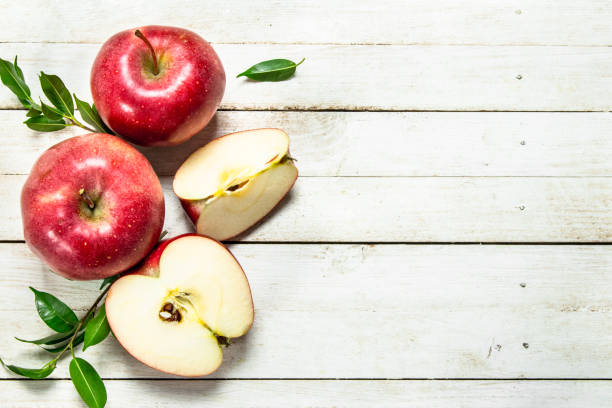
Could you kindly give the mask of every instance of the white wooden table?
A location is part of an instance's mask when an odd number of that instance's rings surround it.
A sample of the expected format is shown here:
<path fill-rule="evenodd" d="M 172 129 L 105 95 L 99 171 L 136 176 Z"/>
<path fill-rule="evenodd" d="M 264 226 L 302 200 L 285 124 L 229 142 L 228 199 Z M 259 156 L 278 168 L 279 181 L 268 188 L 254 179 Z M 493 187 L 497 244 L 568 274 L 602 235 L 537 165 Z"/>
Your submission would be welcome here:
<path fill-rule="evenodd" d="M 143 149 L 163 181 L 167 202 L 166 227 L 172 236 L 192 229 L 170 188 L 171 176 L 183 159 L 209 137 L 247 128 L 280 127 L 288 131 L 301 175 L 291 195 L 265 223 L 229 246 L 246 269 L 253 291 L 257 319 L 250 333 L 230 347 L 221 370 L 202 380 L 183 380 L 151 370 L 130 357 L 112 337 L 83 354 L 106 380 L 110 407 L 297 407 L 610 407 L 612 396 L 612 248 L 612 105 L 612 0 L 518 0 L 511 2 L 487 0 L 333 0 L 302 2 L 252 0 L 195 2 L 151 0 L 127 1 L 3 1 L 0 14 L 0 57 L 18 56 L 35 95 L 37 71 L 59 74 L 76 94 L 89 100 L 89 67 L 102 41 L 122 29 L 154 23 L 188 27 L 212 42 L 226 68 L 228 83 L 222 109 L 204 132 L 180 147 Z M 45 356 L 31 346 L 13 341 L 12 336 L 30 337 L 47 331 L 36 315 L 28 285 L 54 293 L 82 312 L 96 298 L 98 282 L 71 282 L 51 274 L 23 243 L 18 196 L 30 167 L 44 149 L 80 131 L 39 134 L 25 128 L 17 100 L 5 88 L 0 89 L 0 256 L 2 260 L 0 357 L 23 366 L 38 366 Z M 82 407 L 63 362 L 48 381 L 26 381 L 0 370 L 1 407 Z M 267 58 L 307 59 L 293 79 L 279 83 L 255 83 L 233 78 L 246 67 Z"/>

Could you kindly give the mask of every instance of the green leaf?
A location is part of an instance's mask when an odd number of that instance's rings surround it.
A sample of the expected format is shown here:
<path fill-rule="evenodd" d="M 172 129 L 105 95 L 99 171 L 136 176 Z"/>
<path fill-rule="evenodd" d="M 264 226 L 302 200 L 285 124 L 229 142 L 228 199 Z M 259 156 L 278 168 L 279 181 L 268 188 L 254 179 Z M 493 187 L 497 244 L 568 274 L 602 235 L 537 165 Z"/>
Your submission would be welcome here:
<path fill-rule="evenodd" d="M 48 75 L 41 71 L 39 78 L 40 80 L 42 90 L 52 104 L 61 112 L 71 117 L 74 113 L 74 105 L 70 93 L 60 78 L 55 75 Z"/>
<path fill-rule="evenodd" d="M 54 296 L 48 293 L 39 291 L 31 287 L 30 288 L 35 295 L 35 304 L 39 315 L 44 322 L 52 329 L 60 333 L 65 333 L 73 330 L 78 323 L 78 319 L 75 313 L 64 303 Z"/>
<path fill-rule="evenodd" d="M 27 113 L 26 116 L 29 117 L 36 117 L 41 115 L 42 113 L 42 111 L 35 108 L 30 108 Z"/>
<path fill-rule="evenodd" d="M 41 106 L 42 114 L 47 118 L 53 121 L 57 121 L 63 118 L 63 117 L 62 113 L 58 111 L 58 110 L 47 105 L 43 102 L 41 100 Z"/>
<path fill-rule="evenodd" d="M 105 305 L 102 305 L 96 314 L 94 318 L 90 320 L 85 329 L 85 334 L 83 350 L 84 351 L 89 347 L 97 344 L 104 340 L 108 335 L 110 333 L 110 329 L 105 312 Z"/>
<path fill-rule="evenodd" d="M 41 346 L 42 349 L 48 352 L 53 354 L 61 352 L 65 348 L 68 343 L 68 341 L 65 342 L 55 347 L 50 348 Z M 73 344 L 73 348 L 74 348 L 81 344 L 84 340 L 84 332 L 80 332 L 75 338 L 72 344 Z"/>
<path fill-rule="evenodd" d="M 29 343 L 39 345 L 53 345 L 64 342 L 70 339 L 75 332 L 71 331 L 67 333 L 58 333 L 47 336 L 39 339 L 33 340 L 27 340 L 15 337 L 15 339 L 21 342 Z"/>
<path fill-rule="evenodd" d="M 113 283 L 119 278 L 122 276 L 119 274 L 113 276 L 105 278 L 102 282 L 99 289 L 101 290 L 102 289 L 107 285 L 109 285 Z"/>
<path fill-rule="evenodd" d="M 57 360 L 55 359 L 49 362 L 42 367 L 38 369 L 34 369 L 24 368 L 12 365 L 6 365 L 1 359 L 0 361 L 6 368 L 16 374 L 33 379 L 41 379 L 45 378 L 51 374 L 54 370 L 56 366 Z"/>
<path fill-rule="evenodd" d="M 110 135 L 117 135 L 116 133 L 112 131 L 112 129 L 107 126 L 104 122 L 100 116 L 100 115 L 98 112 L 98 108 L 96 108 L 96 104 L 94 103 L 91 104 L 91 109 L 93 110 L 94 114 L 98 116 L 100 119 L 100 123 L 102 123 L 102 128 L 104 128 L 104 132 L 108 133 Z"/>
<path fill-rule="evenodd" d="M 21 69 L 18 65 L 17 59 L 18 61 L 18 56 L 16 55 L 14 59 L 14 63 L 13 64 L 16 72 L 21 80 L 25 81 L 24 75 Z"/>
<path fill-rule="evenodd" d="M 42 132 L 50 132 L 60 130 L 68 126 L 63 119 L 59 120 L 51 120 L 44 116 L 35 116 L 37 117 L 32 117 L 24 122 L 30 129 Z"/>
<path fill-rule="evenodd" d="M 103 133 L 107 133 L 102 121 L 97 112 L 97 110 L 94 110 L 87 102 L 80 100 L 74 93 L 73 95 L 74 99 L 76 103 L 77 108 L 79 111 L 80 115 L 85 122 L 93 126 L 97 130 Z"/>
<path fill-rule="evenodd" d="M 92 366 L 86 361 L 84 359 L 75 357 L 70 363 L 69 368 L 70 377 L 77 391 L 89 408 L 102 408 L 105 406 L 107 399 L 107 395 L 106 390 L 101 378 Z"/>
<path fill-rule="evenodd" d="M 287 79 L 294 75 L 296 68 L 306 59 L 303 59 L 297 64 L 290 60 L 284 59 L 274 59 L 261 62 L 251 67 L 237 76 L 238 77 L 244 76 L 257 81 L 282 81 Z"/>
<path fill-rule="evenodd" d="M 100 121 L 103 126 L 104 131 L 109 134 L 116 135 L 104 122 L 105 121 L 100 120 Z M 95 115 L 99 117 L 101 117 L 100 116 L 94 103 L 92 103 L 92 110 Z"/>
<path fill-rule="evenodd" d="M 0 58 L 0 79 L 4 85 L 8 87 L 17 97 L 24 107 L 29 108 L 38 108 L 38 106 L 32 101 L 30 96 L 31 94 L 30 90 L 23 78 L 23 74 L 20 68 L 16 65 L 17 61 L 15 57 L 15 64 L 10 63 L 10 62 Z"/>

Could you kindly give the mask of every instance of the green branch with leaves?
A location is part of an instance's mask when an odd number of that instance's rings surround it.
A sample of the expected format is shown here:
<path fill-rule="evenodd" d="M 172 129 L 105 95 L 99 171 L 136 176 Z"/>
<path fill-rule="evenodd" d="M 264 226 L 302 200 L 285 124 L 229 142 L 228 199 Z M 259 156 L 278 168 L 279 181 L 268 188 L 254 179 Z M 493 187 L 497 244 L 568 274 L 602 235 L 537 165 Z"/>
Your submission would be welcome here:
<path fill-rule="evenodd" d="M 102 121 L 95 106 L 79 99 L 75 94 L 71 94 L 61 79 L 57 76 L 40 72 L 39 77 L 41 88 L 50 103 L 45 103 L 40 98 L 38 103 L 32 98 L 30 89 L 26 83 L 22 70 L 18 65 L 16 56 L 13 63 L 0 58 L 0 78 L 3 84 L 15 94 L 24 108 L 28 109 L 26 114 L 28 118 L 24 123 L 31 129 L 42 132 L 50 132 L 60 130 L 70 126 L 76 126 L 91 132 L 97 132 L 114 134 Z M 75 117 L 75 104 L 80 114 L 82 121 Z"/>
<path fill-rule="evenodd" d="M 79 319 L 71 308 L 52 294 L 40 291 L 30 287 L 34 295 L 35 305 L 39 316 L 48 327 L 56 333 L 34 340 L 26 340 L 15 337 L 19 341 L 36 345 L 51 354 L 56 356 L 40 368 L 26 368 L 6 364 L 0 358 L 0 362 L 13 373 L 32 379 L 42 379 L 48 377 L 55 369 L 58 362 L 69 349 L 72 357 L 69 367 L 70 377 L 77 391 L 85 403 L 91 408 L 101 408 L 105 406 L 107 398 L 106 389 L 101 378 L 91 364 L 85 360 L 75 356 L 75 348 L 83 343 L 83 351 L 103 341 L 110 334 L 110 327 L 107 320 L 104 304 L 98 307 L 113 283 L 120 275 L 104 279 L 100 287 L 102 291 L 87 312 Z"/>

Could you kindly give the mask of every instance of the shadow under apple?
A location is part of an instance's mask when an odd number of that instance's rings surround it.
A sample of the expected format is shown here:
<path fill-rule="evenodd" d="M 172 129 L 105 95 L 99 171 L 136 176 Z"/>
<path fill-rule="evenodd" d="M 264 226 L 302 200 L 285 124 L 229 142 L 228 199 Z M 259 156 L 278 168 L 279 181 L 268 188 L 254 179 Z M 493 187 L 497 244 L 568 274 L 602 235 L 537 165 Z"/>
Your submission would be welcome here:
<path fill-rule="evenodd" d="M 186 160 L 189 155 L 212 140 L 222 135 L 221 129 L 227 128 L 227 124 L 219 123 L 224 119 L 219 119 L 219 115 L 215 114 L 207 126 L 187 141 L 181 144 L 175 146 L 151 147 L 146 147 L 134 145 L 150 162 L 158 176 L 173 176 L 182 163 Z"/>

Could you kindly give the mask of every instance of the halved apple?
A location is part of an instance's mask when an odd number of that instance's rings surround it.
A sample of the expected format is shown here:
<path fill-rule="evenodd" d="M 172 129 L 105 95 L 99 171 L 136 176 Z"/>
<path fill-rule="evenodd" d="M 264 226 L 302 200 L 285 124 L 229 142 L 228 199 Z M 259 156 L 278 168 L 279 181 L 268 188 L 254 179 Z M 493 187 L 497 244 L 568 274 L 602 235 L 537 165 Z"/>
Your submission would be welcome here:
<path fill-rule="evenodd" d="M 281 129 L 256 129 L 229 134 L 212 141 L 196 151 L 185 161 L 177 171 L 173 182 L 173 189 L 187 213 L 195 224 L 197 232 L 221 240 L 232 238 L 251 227 L 272 210 L 291 188 L 298 176 L 298 172 L 289 153 L 289 136 Z"/>
<path fill-rule="evenodd" d="M 251 293 L 247 279 L 240 265 L 229 251 L 220 243 L 210 238 L 194 234 L 186 234 L 161 243 L 134 272 L 122 277 L 112 284 L 105 303 L 108 322 L 116 338 L 129 353 L 148 366 L 164 372 L 184 376 L 200 376 L 210 374 L 218 368 L 222 361 L 222 346 L 227 344 L 230 338 L 242 336 L 251 328 L 254 315 Z"/>

